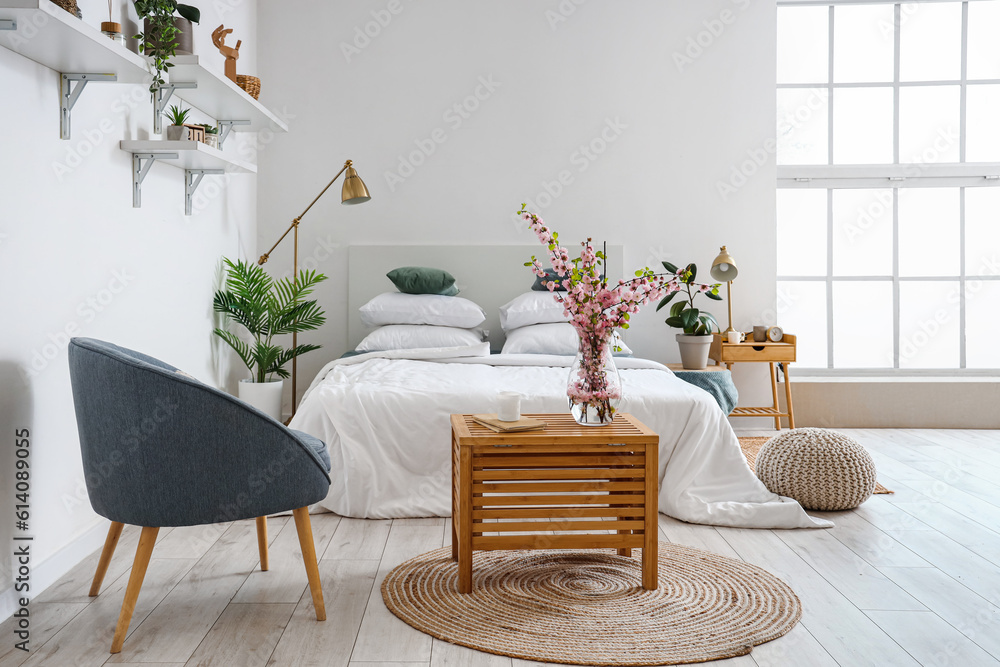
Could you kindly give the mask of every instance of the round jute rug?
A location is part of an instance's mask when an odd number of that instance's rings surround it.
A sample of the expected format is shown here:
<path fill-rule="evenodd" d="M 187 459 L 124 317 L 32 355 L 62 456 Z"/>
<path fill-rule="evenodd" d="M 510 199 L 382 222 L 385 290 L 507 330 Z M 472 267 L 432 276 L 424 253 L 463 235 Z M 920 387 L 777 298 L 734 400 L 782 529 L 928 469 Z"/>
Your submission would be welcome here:
<path fill-rule="evenodd" d="M 619 557 L 612 549 L 577 552 L 552 550 L 476 552 L 473 561 L 473 592 L 464 596 L 457 591 L 457 564 L 451 560 L 450 547 L 423 554 L 394 568 L 380 588 L 387 608 L 408 624 L 438 639 L 494 654 L 545 662 L 587 665 L 659 665 L 692 663 L 745 655 L 756 645 L 775 639 L 792 629 L 801 616 L 801 604 L 789 585 L 759 567 L 690 547 L 659 542 L 659 589 L 651 592 L 641 588 L 641 562 L 636 549 L 634 558 Z"/>

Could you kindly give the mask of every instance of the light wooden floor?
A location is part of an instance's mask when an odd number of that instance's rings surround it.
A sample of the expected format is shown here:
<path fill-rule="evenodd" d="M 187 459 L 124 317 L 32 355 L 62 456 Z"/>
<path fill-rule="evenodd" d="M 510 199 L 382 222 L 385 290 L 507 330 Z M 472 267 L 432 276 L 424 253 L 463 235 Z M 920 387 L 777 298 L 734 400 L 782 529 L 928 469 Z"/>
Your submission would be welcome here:
<path fill-rule="evenodd" d="M 292 521 L 271 519 L 271 571 L 259 572 L 253 521 L 188 529 L 162 530 L 122 654 L 112 657 L 107 653 L 138 537 L 137 529 L 126 529 L 99 598 L 86 597 L 97 553 L 37 598 L 31 605 L 33 653 L 14 651 L 11 621 L 0 625 L 0 666 L 96 667 L 102 665 L 158 667 L 205 666 L 262 667 L 266 665 L 524 667 L 537 664 L 474 652 L 429 638 L 392 617 L 381 601 L 379 585 L 390 568 L 413 556 L 449 543 L 450 527 L 444 519 L 373 521 L 348 519 L 326 514 L 312 517 L 329 618 L 324 624 L 315 621 Z M 789 635 L 755 648 L 752 655 L 711 664 L 729 667 L 868 665 L 899 667 L 922 665 L 976 667 L 1000 663 L 1000 431 L 845 430 L 867 446 L 878 464 L 881 481 L 897 493 L 873 497 L 855 512 L 831 513 L 836 529 L 780 531 L 718 528 L 685 524 L 661 515 L 662 539 L 691 545 L 764 566 L 794 587 L 805 607 L 802 621 Z"/>

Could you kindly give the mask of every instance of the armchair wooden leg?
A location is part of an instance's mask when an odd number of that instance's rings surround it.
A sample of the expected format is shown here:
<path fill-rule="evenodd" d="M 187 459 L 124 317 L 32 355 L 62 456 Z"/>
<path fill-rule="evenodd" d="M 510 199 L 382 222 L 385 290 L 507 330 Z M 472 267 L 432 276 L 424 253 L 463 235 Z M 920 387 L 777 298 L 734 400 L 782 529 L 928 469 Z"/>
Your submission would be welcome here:
<path fill-rule="evenodd" d="M 143 527 L 121 610 L 114 635 L 110 652 L 115 655 L 121 651 L 150 559 L 159 529 L 158 527 Z"/>
<path fill-rule="evenodd" d="M 326 621 L 326 614 L 312 530 L 307 506 L 293 510 L 293 514 L 304 562 L 316 615 L 318 621 Z"/>
<path fill-rule="evenodd" d="M 123 529 L 124 524 L 117 522 L 112 522 L 108 533 L 92 584 L 89 594 L 90 597 L 98 596 L 103 581 Z"/>
<path fill-rule="evenodd" d="M 267 520 L 266 516 L 256 517 L 256 525 L 261 571 L 269 571 L 269 554 L 268 547 Z"/>

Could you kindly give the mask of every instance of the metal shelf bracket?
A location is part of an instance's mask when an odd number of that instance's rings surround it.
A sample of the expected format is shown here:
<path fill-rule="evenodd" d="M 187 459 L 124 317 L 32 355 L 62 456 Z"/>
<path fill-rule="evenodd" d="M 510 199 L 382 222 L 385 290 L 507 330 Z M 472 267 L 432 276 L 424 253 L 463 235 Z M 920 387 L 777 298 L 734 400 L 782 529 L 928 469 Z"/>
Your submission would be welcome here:
<path fill-rule="evenodd" d="M 220 175 L 226 172 L 222 169 L 187 169 L 185 172 L 185 215 L 191 215 L 193 210 L 193 197 L 202 180 L 205 175 Z"/>
<path fill-rule="evenodd" d="M 220 150 L 223 148 L 225 140 L 228 137 L 234 126 L 244 126 L 251 125 L 251 120 L 218 120 L 218 125 L 220 129 L 220 133 L 218 142 Z"/>
<path fill-rule="evenodd" d="M 60 78 L 61 93 L 60 98 L 60 138 L 68 141 L 71 137 L 71 112 L 73 108 L 87 84 L 92 81 L 111 82 L 117 81 L 117 75 L 113 74 L 67 73 L 61 73 Z"/>
<path fill-rule="evenodd" d="M 0 30 L 17 30 L 17 24 L 15 20 L 7 19 L 0 19 Z"/>
<path fill-rule="evenodd" d="M 154 123 L 153 134 L 162 134 L 162 117 L 167 108 L 167 105 L 175 90 L 180 89 L 192 89 L 197 88 L 197 83 L 190 82 L 188 83 L 176 83 L 164 84 L 158 87 L 155 92 L 153 101 L 154 113 Z"/>
<path fill-rule="evenodd" d="M 179 157 L 178 153 L 134 153 L 132 161 L 133 189 L 133 208 L 141 208 L 141 185 L 154 162 L 159 159 L 176 159 Z"/>

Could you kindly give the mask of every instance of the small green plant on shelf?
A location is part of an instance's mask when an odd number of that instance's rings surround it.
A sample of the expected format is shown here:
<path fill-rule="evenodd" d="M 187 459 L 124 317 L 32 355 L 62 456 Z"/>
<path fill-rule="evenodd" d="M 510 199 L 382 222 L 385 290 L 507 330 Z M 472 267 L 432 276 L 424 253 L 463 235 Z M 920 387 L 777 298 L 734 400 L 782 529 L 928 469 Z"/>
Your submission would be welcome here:
<path fill-rule="evenodd" d="M 191 109 L 182 109 L 177 105 L 172 105 L 169 110 L 163 114 L 170 122 L 174 126 L 184 126 Z"/>
<path fill-rule="evenodd" d="M 218 135 L 218 128 L 214 126 L 207 124 L 199 124 L 200 127 L 204 128 L 206 135 Z"/>
<path fill-rule="evenodd" d="M 164 75 L 171 66 L 170 59 L 176 54 L 178 29 L 174 24 L 175 14 L 194 23 L 200 23 L 200 10 L 196 7 L 184 4 L 179 4 L 174 0 L 134 0 L 134 5 L 140 20 L 148 20 L 149 31 L 133 36 L 139 41 L 140 52 L 151 57 L 154 74 L 149 90 L 152 95 L 159 86 L 166 84 Z"/>

